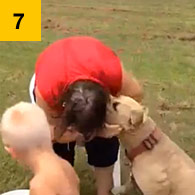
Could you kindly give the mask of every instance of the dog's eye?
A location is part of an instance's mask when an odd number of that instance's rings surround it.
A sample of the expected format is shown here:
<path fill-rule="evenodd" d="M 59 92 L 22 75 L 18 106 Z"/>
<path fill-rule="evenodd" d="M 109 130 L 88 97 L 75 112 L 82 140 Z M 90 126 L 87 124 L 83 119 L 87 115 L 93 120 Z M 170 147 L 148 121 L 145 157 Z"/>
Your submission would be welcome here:
<path fill-rule="evenodd" d="M 118 102 L 114 102 L 113 105 L 114 110 L 117 111 L 117 106 L 120 104 Z"/>

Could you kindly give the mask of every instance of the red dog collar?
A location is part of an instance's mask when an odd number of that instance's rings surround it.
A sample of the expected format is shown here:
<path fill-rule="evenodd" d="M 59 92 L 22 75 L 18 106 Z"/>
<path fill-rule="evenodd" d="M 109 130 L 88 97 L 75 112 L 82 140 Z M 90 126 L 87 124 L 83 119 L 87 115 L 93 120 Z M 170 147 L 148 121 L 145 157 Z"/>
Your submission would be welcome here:
<path fill-rule="evenodd" d="M 146 151 L 151 150 L 158 144 L 160 139 L 161 139 L 162 135 L 161 131 L 157 128 L 155 128 L 153 132 L 146 138 L 136 147 L 131 150 L 132 151 L 127 152 L 127 149 L 126 151 L 126 155 L 131 162 L 135 159 L 135 157 Z"/>

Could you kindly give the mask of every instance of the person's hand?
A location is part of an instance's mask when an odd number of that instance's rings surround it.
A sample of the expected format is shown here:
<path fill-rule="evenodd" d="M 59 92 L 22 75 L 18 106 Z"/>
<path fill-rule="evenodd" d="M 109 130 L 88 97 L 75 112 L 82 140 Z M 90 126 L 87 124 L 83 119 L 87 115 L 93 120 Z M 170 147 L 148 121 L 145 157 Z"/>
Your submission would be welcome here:
<path fill-rule="evenodd" d="M 76 144 L 79 146 L 84 146 L 85 144 L 85 140 L 83 135 L 81 134 L 79 134 L 76 139 Z"/>

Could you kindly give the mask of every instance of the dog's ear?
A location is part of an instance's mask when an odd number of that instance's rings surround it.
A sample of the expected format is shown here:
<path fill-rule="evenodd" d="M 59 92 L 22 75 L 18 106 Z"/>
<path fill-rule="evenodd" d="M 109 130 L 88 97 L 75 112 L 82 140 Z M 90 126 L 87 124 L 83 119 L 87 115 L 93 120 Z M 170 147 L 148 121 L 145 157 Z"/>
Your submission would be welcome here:
<path fill-rule="evenodd" d="M 147 118 L 148 112 L 148 108 L 144 107 L 141 108 L 143 109 L 137 110 L 133 110 L 132 109 L 130 118 L 129 123 L 135 126 L 141 125 L 140 124 L 145 122 Z"/>
<path fill-rule="evenodd" d="M 143 110 L 133 110 L 132 109 L 131 114 L 129 122 L 131 125 L 136 126 L 141 125 L 139 124 L 143 123 L 144 118 L 144 114 Z"/>

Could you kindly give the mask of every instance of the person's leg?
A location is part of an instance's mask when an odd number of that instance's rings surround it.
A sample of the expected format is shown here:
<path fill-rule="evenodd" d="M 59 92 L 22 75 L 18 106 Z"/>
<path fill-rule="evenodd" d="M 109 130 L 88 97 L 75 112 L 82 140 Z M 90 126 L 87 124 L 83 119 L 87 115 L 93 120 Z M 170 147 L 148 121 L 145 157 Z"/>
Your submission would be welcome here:
<path fill-rule="evenodd" d="M 96 183 L 97 187 L 97 195 L 109 195 L 111 190 L 113 186 L 113 172 L 114 164 L 117 160 L 119 146 L 119 142 L 117 138 L 115 137 L 108 139 L 97 137 L 90 141 L 91 142 L 86 143 L 86 148 L 88 155 L 88 163 L 93 166 L 94 166 L 95 170 Z"/>
<path fill-rule="evenodd" d="M 113 173 L 114 165 L 107 167 L 95 167 L 94 174 L 95 174 L 97 190 L 97 195 L 110 195 L 111 193 L 111 191 L 113 187 Z"/>
<path fill-rule="evenodd" d="M 71 163 L 72 166 L 74 166 L 74 162 L 75 150 L 74 151 L 75 145 L 77 143 L 73 142 L 71 142 L 67 144 L 55 143 L 53 144 L 53 148 L 55 152 L 57 155 Z"/>

